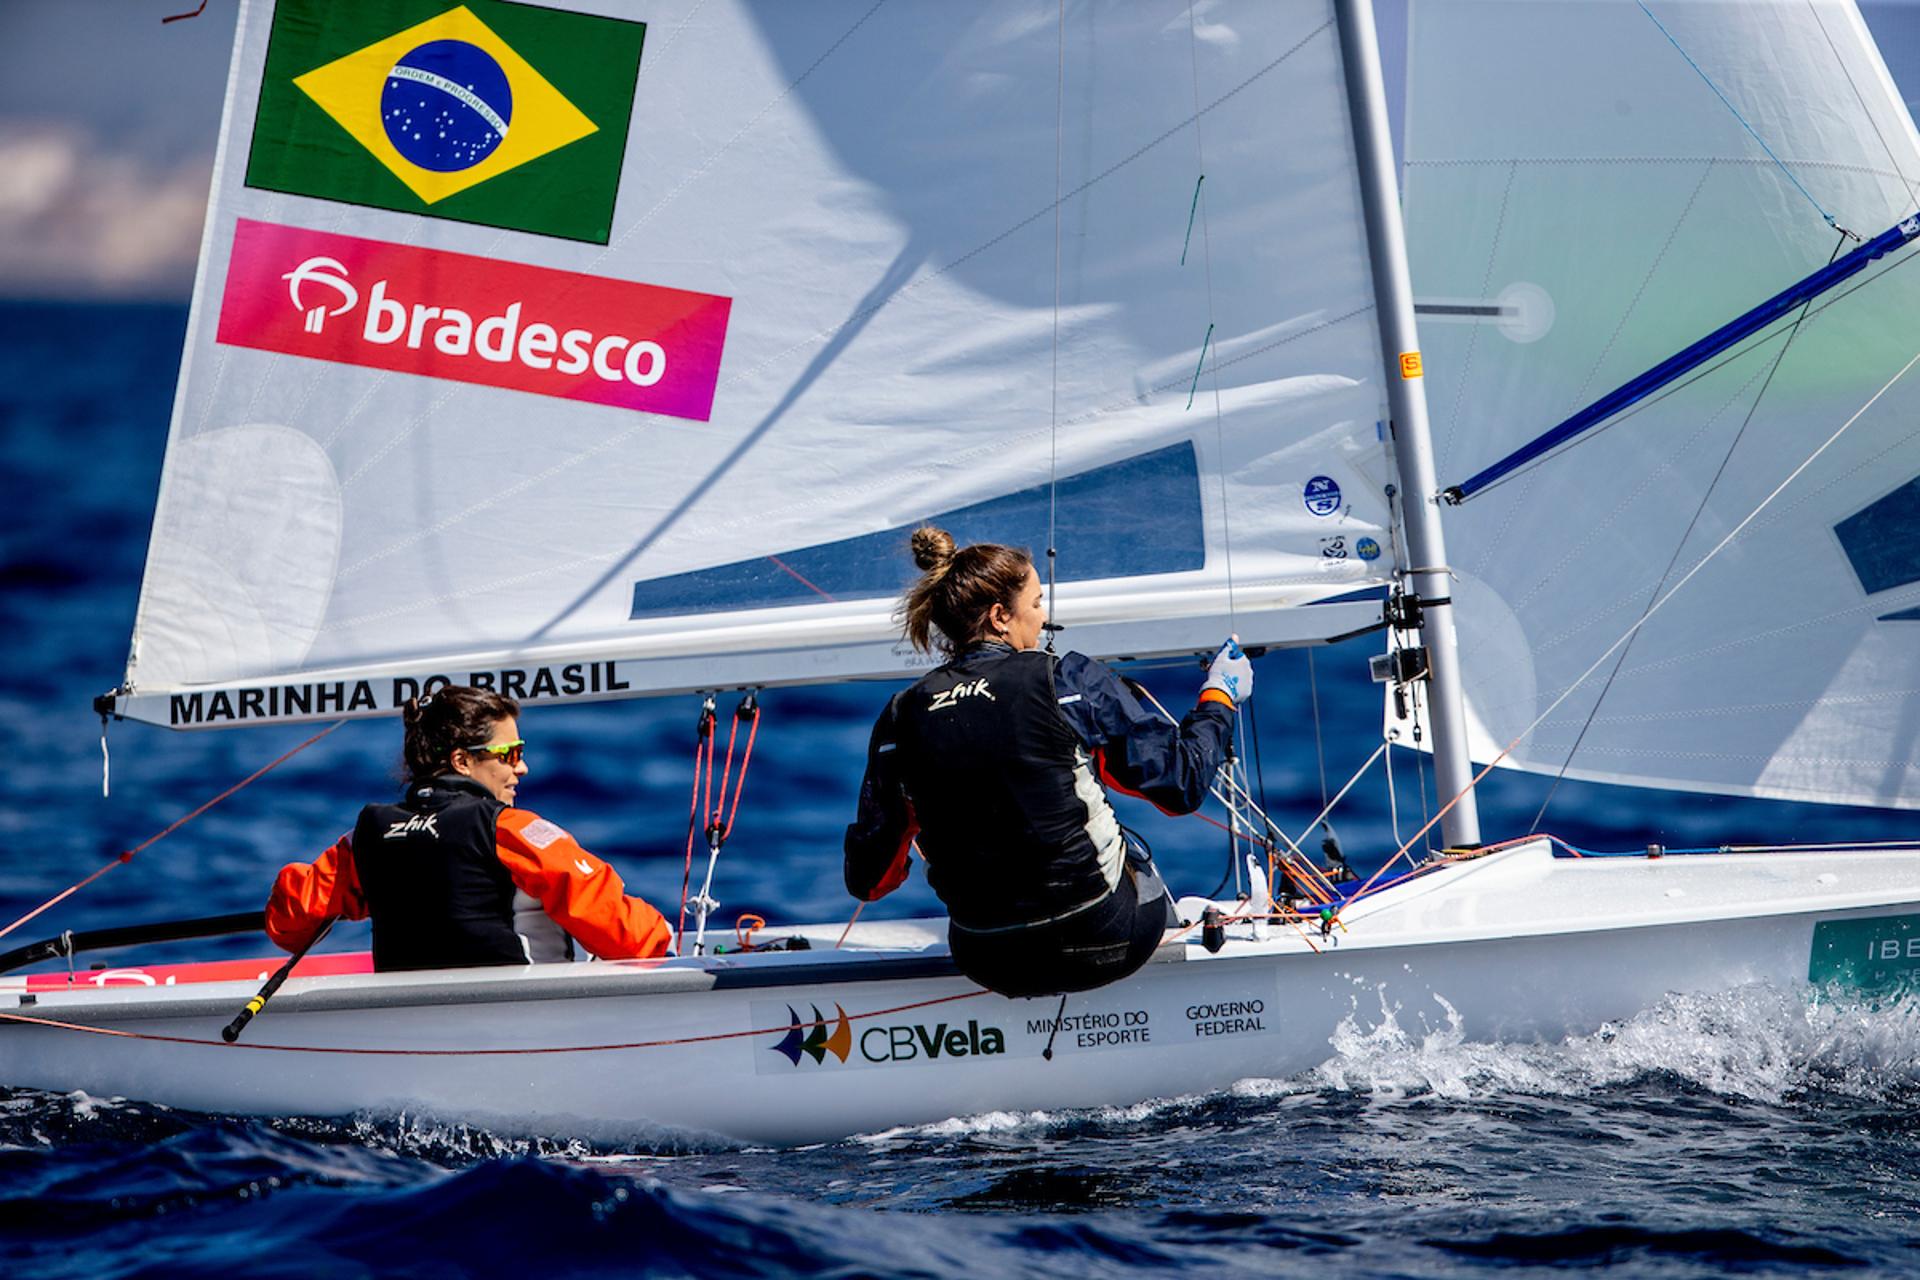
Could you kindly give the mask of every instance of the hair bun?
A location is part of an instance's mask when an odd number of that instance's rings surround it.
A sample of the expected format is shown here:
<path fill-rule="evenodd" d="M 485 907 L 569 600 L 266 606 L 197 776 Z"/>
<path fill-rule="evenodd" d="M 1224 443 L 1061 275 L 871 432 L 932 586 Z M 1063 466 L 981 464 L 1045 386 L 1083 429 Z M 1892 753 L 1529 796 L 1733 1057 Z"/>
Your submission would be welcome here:
<path fill-rule="evenodd" d="M 945 568 L 953 558 L 955 551 L 955 544 L 951 535 L 944 530 L 931 526 L 922 526 L 913 532 L 910 543 L 914 561 L 917 567 L 924 571 L 932 571 Z"/>

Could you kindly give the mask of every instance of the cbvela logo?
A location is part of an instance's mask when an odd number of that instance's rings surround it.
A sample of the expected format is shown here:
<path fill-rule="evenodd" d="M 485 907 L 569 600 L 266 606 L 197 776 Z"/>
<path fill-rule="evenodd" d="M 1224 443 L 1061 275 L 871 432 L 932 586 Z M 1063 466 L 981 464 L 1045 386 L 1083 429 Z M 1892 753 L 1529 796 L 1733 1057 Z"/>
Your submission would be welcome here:
<path fill-rule="evenodd" d="M 702 421 L 710 417 L 732 300 L 724 297 L 241 219 L 237 222 L 217 333 L 221 343 L 360 366 L 511 389 Z"/>
<path fill-rule="evenodd" d="M 971 1019 L 964 1023 L 903 1021 L 894 1016 L 883 1020 L 851 1016 L 837 1003 L 831 1015 L 824 1015 L 818 1006 L 809 1004 L 810 1020 L 793 1005 L 753 1006 L 757 1026 L 777 1025 L 783 1017 L 787 1026 L 771 1044 L 762 1040 L 756 1051 L 756 1070 L 762 1074 L 799 1069 L 880 1066 L 1002 1055 L 1007 1052 L 1004 1029 Z"/>
<path fill-rule="evenodd" d="M 837 1021 L 829 1033 L 829 1020 L 823 1018 L 817 1006 L 810 1006 L 813 1016 L 812 1024 L 803 1024 L 792 1005 L 787 1008 L 790 1024 L 786 1033 L 771 1050 L 784 1056 L 797 1068 L 804 1054 L 817 1063 L 824 1063 L 829 1052 L 839 1062 L 847 1061 L 851 1039 L 851 1029 L 844 1008 L 836 1004 Z"/>

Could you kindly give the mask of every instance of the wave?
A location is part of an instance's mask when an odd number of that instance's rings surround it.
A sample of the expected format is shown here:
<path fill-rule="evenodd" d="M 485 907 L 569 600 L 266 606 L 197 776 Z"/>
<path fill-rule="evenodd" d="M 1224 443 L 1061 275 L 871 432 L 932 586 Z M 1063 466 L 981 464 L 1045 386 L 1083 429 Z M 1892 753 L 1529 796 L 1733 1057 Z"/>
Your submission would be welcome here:
<path fill-rule="evenodd" d="M 1335 1053 L 1304 1080 L 1245 1082 L 1236 1090 L 1254 1095 L 1292 1094 L 1303 1088 L 1362 1093 L 1385 1101 L 1426 1095 L 1463 1101 L 1503 1094 L 1568 1097 L 1594 1093 L 1664 1076 L 1719 1096 L 1783 1105 L 1821 1094 L 1868 1102 L 1905 1102 L 1920 1092 L 1920 994 L 1872 1002 L 1807 996 L 1758 983 L 1709 995 L 1672 995 L 1634 1017 L 1553 1043 L 1486 1043 L 1467 1040 L 1458 1013 L 1437 996 L 1433 1016 L 1385 1005 L 1365 1029 L 1354 1015 L 1342 1020 L 1331 1039 Z"/>
<path fill-rule="evenodd" d="M 1446 1252 L 1484 1264 L 1495 1263 L 1643 1267 L 1664 1262 L 1688 1262 L 1743 1271 L 1779 1268 L 1860 1267 L 1869 1265 L 1869 1260 L 1785 1231 L 1762 1232 L 1728 1228 L 1662 1230 L 1615 1224 L 1582 1224 L 1546 1232 L 1502 1232 L 1466 1239 L 1424 1242 Z"/>
<path fill-rule="evenodd" d="M 1086 1132 L 1229 1120 L 1235 1110 L 1309 1107 L 1317 1100 L 1359 1101 L 1379 1105 L 1427 1100 L 1467 1104 L 1505 1099 L 1570 1099 L 1612 1097 L 1652 1082 L 1734 1100 L 1780 1106 L 1825 1104 L 1904 1105 L 1920 1098 L 1920 993 L 1866 1003 L 1854 997 L 1809 999 L 1801 992 L 1753 984 L 1713 995 L 1673 995 L 1630 1019 L 1605 1024 L 1593 1032 L 1550 1042 L 1505 1043 L 1469 1040 L 1458 1012 L 1440 996 L 1429 1010 L 1390 1005 L 1382 995 L 1378 1012 L 1348 1014 L 1330 1037 L 1331 1055 L 1313 1070 L 1288 1078 L 1246 1078 L 1220 1093 L 1153 1100 L 1131 1105 L 1017 1112 L 996 1111 L 874 1132 L 849 1141 L 877 1148 Z"/>
<path fill-rule="evenodd" d="M 1673 995 L 1634 1017 L 1554 1042 L 1498 1043 L 1468 1039 L 1459 1014 L 1440 996 L 1429 1010 L 1382 1004 L 1362 1018 L 1357 1008 L 1335 1027 L 1329 1057 L 1311 1071 L 1287 1078 L 1249 1078 L 1218 1093 L 1154 1099 L 1132 1104 L 1056 1110 L 991 1111 L 855 1136 L 842 1145 L 875 1150 L 1047 1133 L 1116 1131 L 1222 1117 L 1219 1111 L 1247 1103 L 1308 1105 L 1316 1098 L 1384 1104 L 1426 1099 L 1466 1103 L 1504 1098 L 1569 1099 L 1610 1094 L 1654 1080 L 1732 1100 L 1783 1106 L 1836 1103 L 1905 1104 L 1920 1098 L 1920 993 L 1871 1002 L 1818 998 L 1756 984 L 1713 995 Z M 610 1166 L 659 1158 L 754 1151 L 750 1146 L 667 1135 L 619 1144 L 496 1134 L 480 1125 L 423 1114 L 365 1115 L 345 1121 L 292 1117 L 270 1123 L 290 1136 L 457 1168 L 485 1161 L 525 1157 Z M 153 1143 L 214 1119 L 157 1105 L 29 1090 L 0 1090 L 0 1150 L 79 1141 Z"/>
<path fill-rule="evenodd" d="M 1069 1111 L 993 1112 L 794 1151 L 597 1146 L 561 1138 L 514 1138 L 424 1115 L 346 1121 L 235 1119 L 78 1094 L 0 1090 L 0 1270 L 11 1276 L 450 1274 L 511 1270 L 756 1277 L 809 1273 L 968 1278 L 989 1267 L 1035 1276 L 1180 1271 L 1226 1275 L 1311 1259 L 1330 1274 L 1448 1275 L 1466 1267 L 1611 1266 L 1636 1275 L 1888 1265 L 1907 1245 L 1870 1225 L 1912 1194 L 1909 1177 L 1862 1183 L 1850 1170 L 1898 1167 L 1920 1128 L 1920 1001 L 1816 1001 L 1758 986 L 1712 997 L 1673 997 L 1636 1017 L 1549 1044 L 1476 1044 L 1446 1004 L 1347 1019 L 1319 1067 L 1287 1079 L 1249 1080 L 1215 1094 Z"/>

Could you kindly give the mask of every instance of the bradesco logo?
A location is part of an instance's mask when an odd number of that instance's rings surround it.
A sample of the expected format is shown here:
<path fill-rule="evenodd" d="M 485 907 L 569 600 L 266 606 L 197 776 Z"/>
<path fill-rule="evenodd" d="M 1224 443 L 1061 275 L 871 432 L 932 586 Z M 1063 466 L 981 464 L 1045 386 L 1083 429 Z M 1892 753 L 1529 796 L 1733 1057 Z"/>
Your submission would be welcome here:
<path fill-rule="evenodd" d="M 731 303 L 724 297 L 241 219 L 236 226 L 217 333 L 221 343 L 380 369 L 499 387 L 702 421 L 710 418 Z"/>
<path fill-rule="evenodd" d="M 817 1006 L 810 1006 L 812 1021 L 804 1020 L 793 1006 L 786 1006 L 789 1025 L 777 1043 L 766 1047 L 798 1068 L 806 1060 L 829 1066 L 829 1060 L 850 1065 L 904 1063 L 1005 1054 L 1005 1033 L 998 1027 L 969 1020 L 966 1024 L 871 1022 L 857 1030 L 843 1007 L 834 1005 L 835 1016 L 823 1016 Z"/>

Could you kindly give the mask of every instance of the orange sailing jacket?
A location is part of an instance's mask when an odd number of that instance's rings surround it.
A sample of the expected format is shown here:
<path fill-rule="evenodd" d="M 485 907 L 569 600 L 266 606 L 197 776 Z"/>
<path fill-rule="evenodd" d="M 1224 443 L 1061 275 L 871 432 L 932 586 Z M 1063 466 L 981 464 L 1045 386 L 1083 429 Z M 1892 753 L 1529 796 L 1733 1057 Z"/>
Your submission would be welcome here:
<path fill-rule="evenodd" d="M 494 854 L 511 885 L 539 902 L 551 920 L 595 955 L 606 959 L 655 957 L 666 953 L 672 932 L 662 915 L 644 900 L 627 894 L 620 876 L 610 865 L 586 851 L 565 830 L 527 810 L 500 806 L 494 826 Z M 266 929 L 271 939 L 286 951 L 299 951 L 329 918 L 366 919 L 371 909 L 355 858 L 352 833 L 345 835 L 312 863 L 291 863 L 280 870 L 266 908 Z M 512 930 L 511 894 L 502 903 L 502 925 Z M 445 964 L 489 963 L 462 956 L 447 956 Z M 490 962 L 511 962 L 519 957 L 496 956 Z"/>

